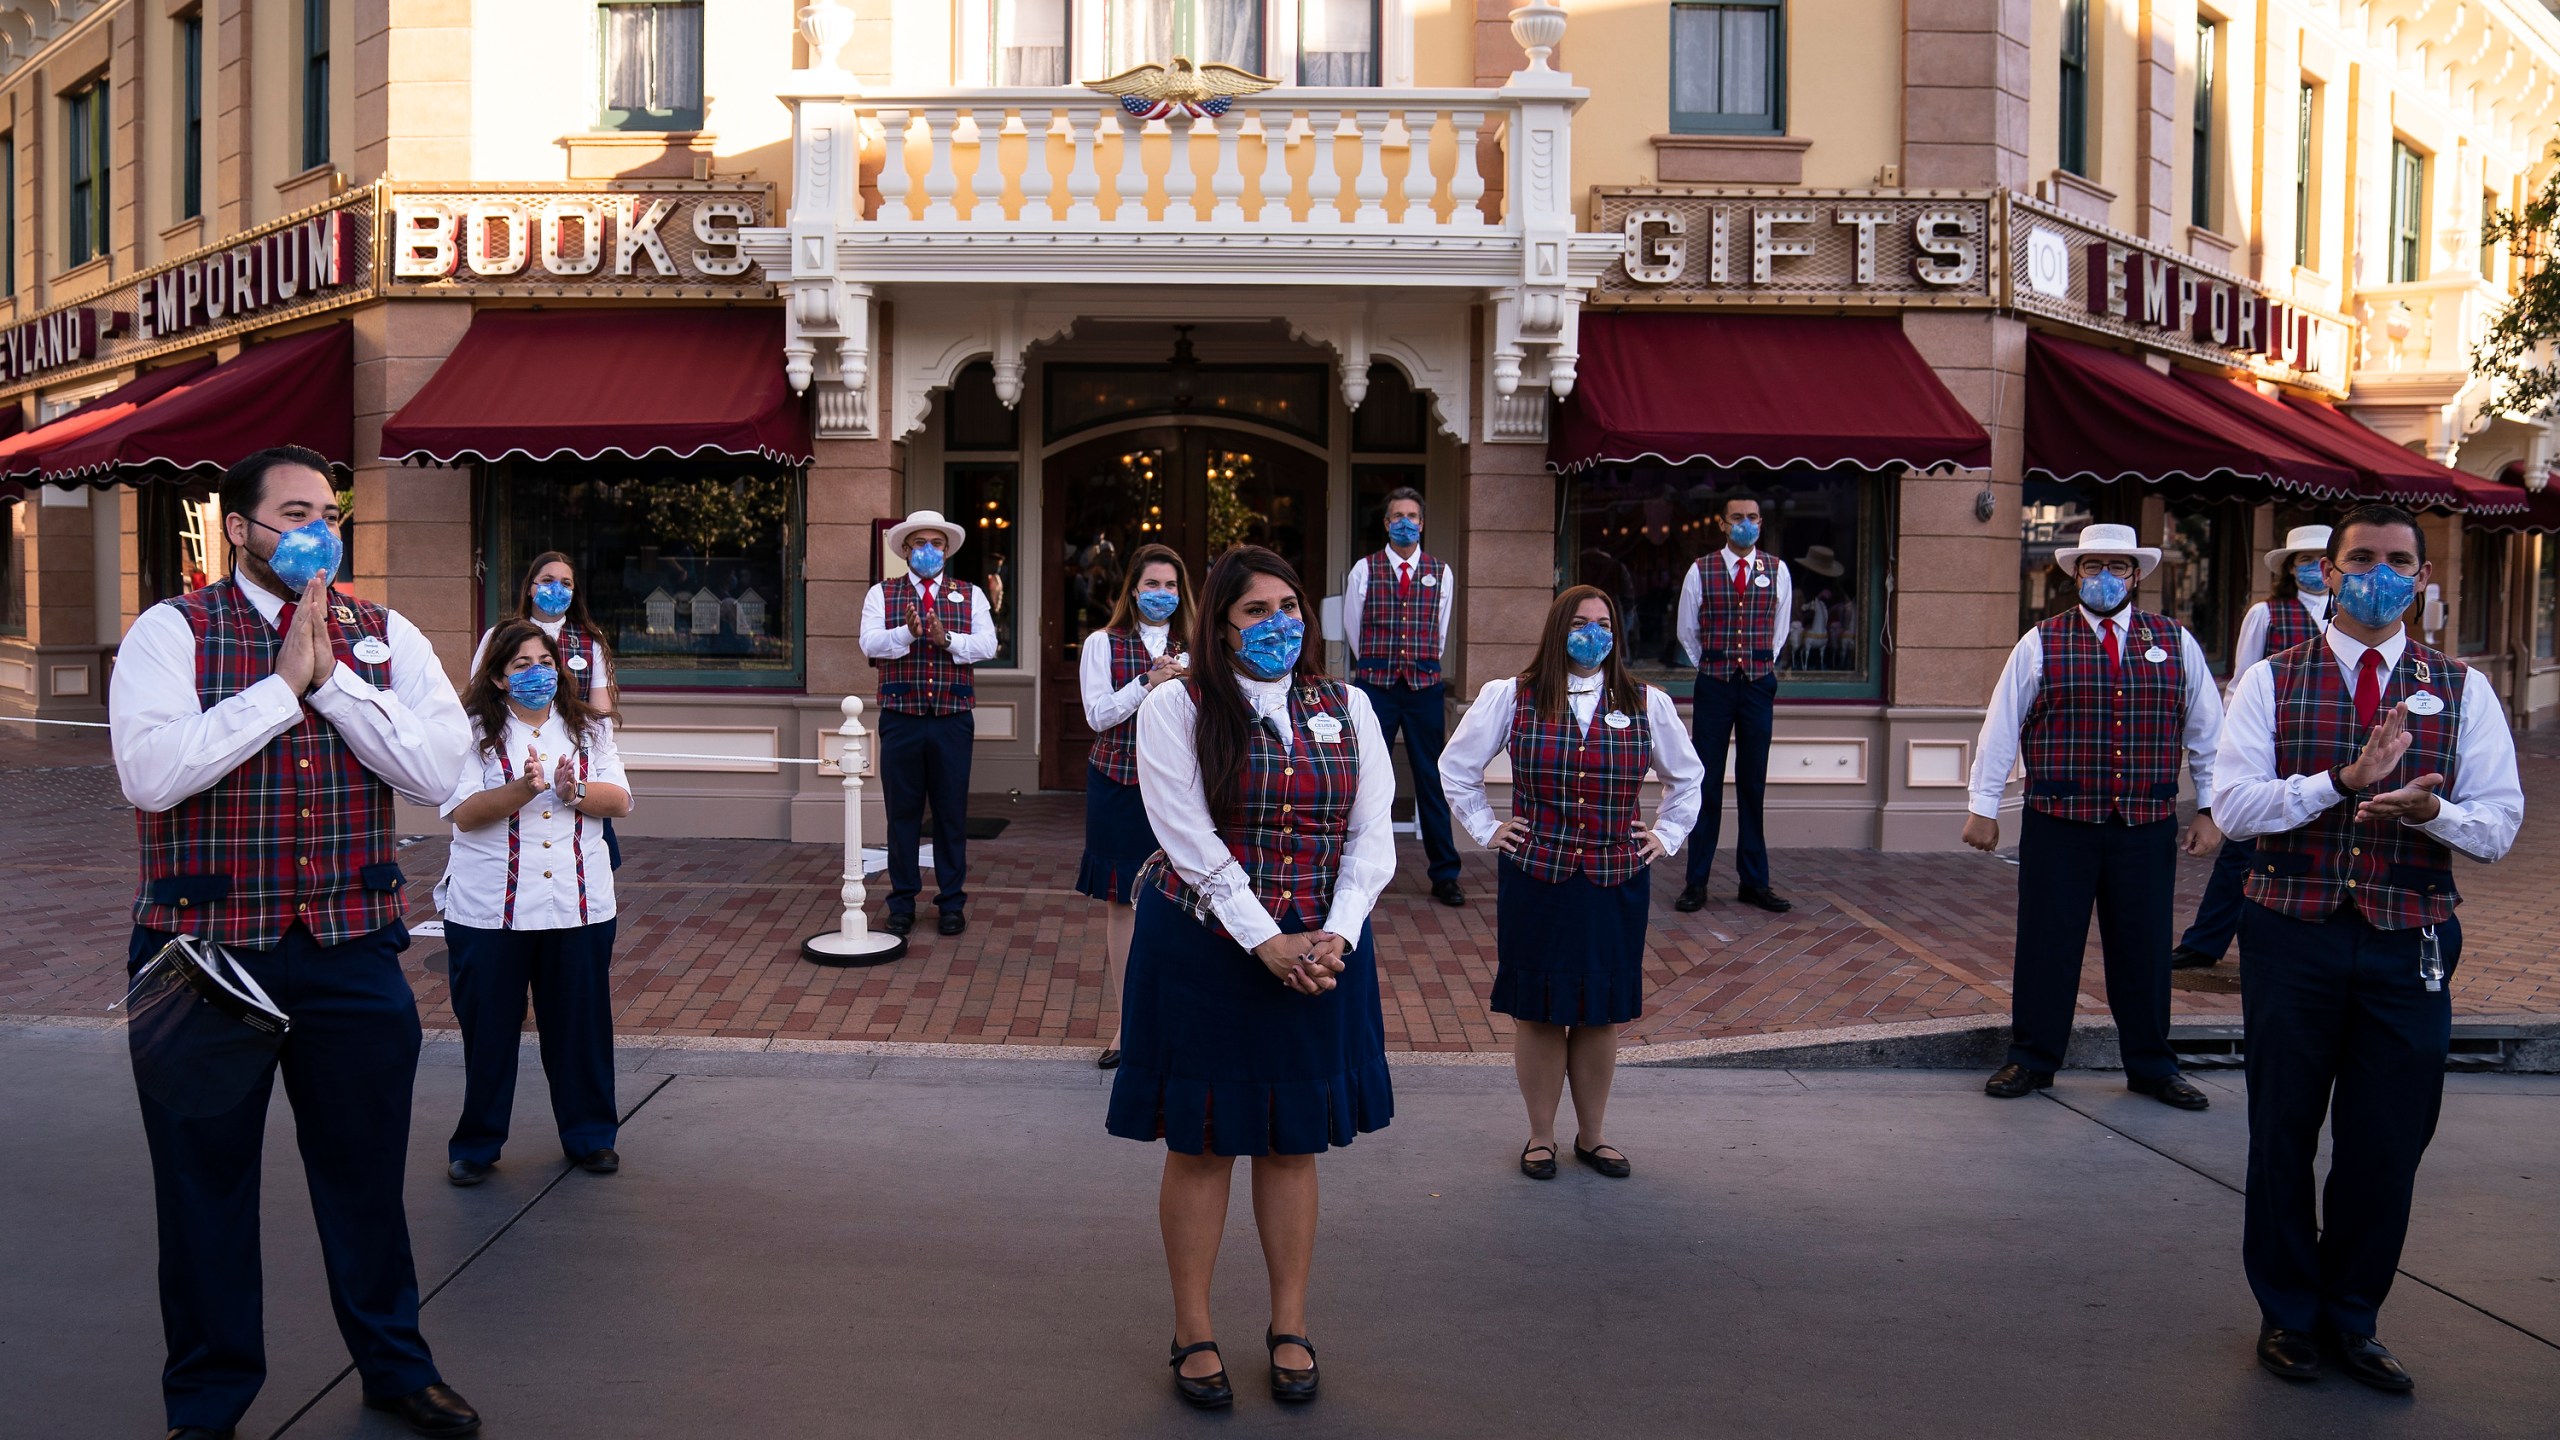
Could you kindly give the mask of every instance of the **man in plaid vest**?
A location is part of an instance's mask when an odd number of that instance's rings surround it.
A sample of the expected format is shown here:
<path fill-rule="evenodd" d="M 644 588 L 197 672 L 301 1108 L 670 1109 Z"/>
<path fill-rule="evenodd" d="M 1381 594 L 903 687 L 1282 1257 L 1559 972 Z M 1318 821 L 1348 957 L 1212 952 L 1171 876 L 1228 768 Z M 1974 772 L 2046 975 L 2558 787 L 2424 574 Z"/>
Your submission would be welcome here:
<path fill-rule="evenodd" d="M 2138 545 L 2132 527 L 2099 523 L 2056 552 L 2055 563 L 2078 581 L 2079 605 L 2038 625 L 2017 643 L 2003 670 L 1980 732 L 1963 841 L 1981 851 L 1998 847 L 2002 800 L 2012 767 L 2023 760 L 2027 791 L 2020 838 L 2012 1042 L 2006 1063 L 1985 1085 L 1994 1098 L 2017 1098 L 2051 1086 L 2071 1035 L 2084 950 L 2093 910 L 2099 915 L 2106 992 L 2130 1089 L 2188 1111 L 2208 1108 L 2208 1096 L 2180 1074 L 2168 1040 L 2170 997 L 2168 955 L 2178 833 L 2175 813 L 2181 769 L 2190 773 L 2201 807 L 2183 842 L 2188 854 L 2209 855 L 2221 841 L 2212 813 L 2213 756 L 2222 710 L 2205 655 L 2183 626 L 2132 605 L 2133 589 L 2160 561 L 2158 548 Z"/>
<path fill-rule="evenodd" d="M 219 496 L 235 570 L 227 580 L 146 610 L 120 644 L 110 692 L 111 738 L 123 793 L 136 806 L 143 864 L 128 962 L 137 970 L 181 932 L 224 946 L 292 1021 L 276 1062 L 293 1106 L 331 1297 L 370 1407 L 395 1411 L 419 1434 L 458 1435 L 478 1428 L 478 1415 L 443 1382 L 418 1328 L 419 1295 L 402 1197 L 421 1022 L 399 957 L 408 944 L 402 874 L 394 852 L 393 795 L 434 806 L 452 791 L 470 743 L 467 719 L 430 645 L 404 617 L 330 588 L 341 558 L 336 501 L 323 456 L 293 446 L 250 455 L 223 476 Z M 258 1188 L 272 1070 L 239 1103 L 216 1115 L 180 1114 L 144 1088 L 140 1101 L 157 1203 L 167 1422 L 183 1436 L 229 1436 L 264 1382 Z M 172 1045 L 220 1043 L 179 1031 Z"/>
<path fill-rule="evenodd" d="M 2324 1348 L 2354 1379 L 2388 1392 L 2412 1389 L 2410 1374 L 2374 1337 L 2406 1236 L 2416 1171 L 2438 1121 L 2450 1035 L 2451 989 L 2462 946 L 2453 854 L 2493 863 L 2514 845 L 2524 811 L 2515 752 L 2499 697 L 2484 676 L 2409 637 L 2403 617 L 2431 579 L 2424 536 L 2408 513 L 2384 504 L 2353 508 L 2337 524 L 2323 562 L 2333 606 L 2323 635 L 2252 666 L 2236 686 L 2217 764 L 2216 814 L 2232 835 L 2257 840 L 2239 932 L 2250 1132 L 2242 1259 L 2263 1318 L 2256 1352 L 2263 1366 L 2291 1380 L 2317 1377 Z M 2325 1117 L 2333 1143 L 2325 1193 L 2316 1187 L 2315 1161 Z"/>
<path fill-rule="evenodd" d="M 1731 749 L 1736 786 L 1738 901 L 1780 914 L 1793 906 L 1771 890 L 1764 820 L 1768 756 L 1774 728 L 1775 666 L 1793 616 L 1792 581 L 1788 567 L 1761 545 L 1763 518 L 1758 499 L 1738 492 L 1724 498 L 1717 515 L 1727 542 L 1693 564 L 1684 581 L 1675 621 L 1677 636 L 1697 672 L 1692 705 L 1693 739 L 1706 773 L 1706 787 L 1676 910 L 1701 910 L 1720 830 L 1726 757 Z"/>
<path fill-rule="evenodd" d="M 1447 736 L 1446 691 L 1442 668 L 1455 592 L 1453 570 L 1421 547 L 1424 503 L 1418 490 L 1403 486 L 1388 493 L 1385 515 L 1386 547 L 1353 563 L 1346 579 L 1343 613 L 1346 646 L 1354 660 L 1354 680 L 1367 696 L 1389 747 L 1403 730 L 1415 791 L 1415 807 L 1434 898 L 1451 907 L 1467 903 L 1457 880 L 1460 864 L 1438 766 Z"/>
<path fill-rule="evenodd" d="M 901 937 L 911 932 L 921 881 L 920 848 L 924 810 L 931 805 L 940 934 L 956 935 L 965 931 L 965 831 L 974 735 L 974 666 L 995 656 L 1000 640 L 986 595 L 977 585 L 946 575 L 946 564 L 965 542 L 966 531 L 931 510 L 919 510 L 886 533 L 885 552 L 901 560 L 906 574 L 870 587 L 861 612 L 861 646 L 878 671 L 879 739 L 877 763 L 888 822 L 887 849 L 891 886 L 882 928 Z"/>

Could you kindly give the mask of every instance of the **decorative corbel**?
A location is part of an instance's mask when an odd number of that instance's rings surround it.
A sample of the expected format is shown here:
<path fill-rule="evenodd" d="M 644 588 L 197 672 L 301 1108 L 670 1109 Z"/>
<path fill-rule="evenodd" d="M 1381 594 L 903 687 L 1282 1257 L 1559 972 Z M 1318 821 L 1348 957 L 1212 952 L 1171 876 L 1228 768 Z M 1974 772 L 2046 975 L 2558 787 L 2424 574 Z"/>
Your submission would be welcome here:
<path fill-rule="evenodd" d="M 1368 374 L 1371 363 L 1370 327 L 1372 318 L 1369 305 L 1356 306 L 1348 317 L 1339 350 L 1339 374 L 1346 407 L 1355 414 L 1365 399 L 1369 385 Z"/>

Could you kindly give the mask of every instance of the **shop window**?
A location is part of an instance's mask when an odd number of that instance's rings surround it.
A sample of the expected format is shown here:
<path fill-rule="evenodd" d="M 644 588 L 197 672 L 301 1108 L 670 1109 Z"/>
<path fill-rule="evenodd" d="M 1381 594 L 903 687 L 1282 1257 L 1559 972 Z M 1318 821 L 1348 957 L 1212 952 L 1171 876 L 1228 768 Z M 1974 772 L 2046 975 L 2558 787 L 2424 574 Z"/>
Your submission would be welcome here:
<path fill-rule="evenodd" d="M 301 162 L 306 170 L 330 161 L 330 51 L 329 0 L 304 0 L 302 24 Z"/>
<path fill-rule="evenodd" d="M 2213 195 L 2216 76 L 2221 28 L 2210 20 L 2199 18 L 2196 29 L 2196 62 L 2192 130 L 2192 170 L 2191 223 L 2198 228 L 2210 230 L 2213 226 Z"/>
<path fill-rule="evenodd" d="M 2029 478 L 2022 492 L 2019 630 L 2021 634 L 2076 603 L 2075 582 L 2054 564 L 2056 550 L 2073 542 L 2084 527 L 2102 521 L 2101 502 L 2116 493 L 2100 486 L 2086 486 Z"/>
<path fill-rule="evenodd" d="M 2390 201 L 2391 228 L 2387 279 L 2392 282 L 2407 282 L 2422 279 L 2425 173 L 2424 157 L 2404 141 L 2393 140 Z"/>
<path fill-rule="evenodd" d="M 1049 441 L 1110 421 L 1157 415 L 1184 415 L 1201 419 L 1233 418 L 1257 421 L 1322 444 L 1328 439 L 1333 370 L 1323 365 L 1207 365 L 1190 363 L 1154 365 L 1116 364 L 1052 364 L 1044 367 L 1044 433 Z"/>
<path fill-rule="evenodd" d="M 180 183 L 179 214 L 181 219 L 197 217 L 202 214 L 203 90 L 202 53 L 203 23 L 201 11 L 183 17 L 176 23 L 181 75 L 180 99 L 181 107 L 178 130 Z"/>
<path fill-rule="evenodd" d="M 997 654 L 986 664 L 989 669 L 1018 669 L 1019 597 L 1014 584 L 1018 571 L 1019 466 L 1013 462 L 952 462 L 945 467 L 946 494 L 942 513 L 968 531 L 968 540 L 948 561 L 948 574 L 984 589 L 999 638 Z"/>
<path fill-rule="evenodd" d="M 2534 539 L 2537 554 L 2535 607 L 2534 656 L 2540 660 L 2549 661 L 2555 659 L 2555 635 L 2560 633 L 2560 537 L 2541 535 Z"/>
<path fill-rule="evenodd" d="M 945 449 L 955 451 L 1016 451 L 1019 444 L 1019 411 L 1003 404 L 995 392 L 992 367 L 984 361 L 963 367 L 944 396 Z"/>
<path fill-rule="evenodd" d="M 1105 74 L 1116 74 L 1139 65 L 1164 63 L 1179 55 L 1201 63 L 1222 62 L 1259 75 L 1264 73 L 1264 6 L 1261 0 L 1104 0 Z"/>
<path fill-rule="evenodd" d="M 1744 0 L 1740 3 L 1676 4 L 1672 7 L 1671 62 L 1672 128 L 1675 133 L 1783 133 L 1784 123 L 1782 101 L 1785 46 L 1783 5 L 1775 0 Z"/>
<path fill-rule="evenodd" d="M 2312 174 L 2316 159 L 2316 87 L 2306 80 L 2298 86 L 2297 97 L 2296 166 L 2294 180 L 2294 264 L 2310 268 L 2313 251 Z"/>
<path fill-rule="evenodd" d="M 132 492 L 135 509 L 135 532 L 140 603 L 144 607 L 188 593 L 193 587 L 186 538 L 186 496 L 168 484 L 155 483 L 139 486 Z"/>
<path fill-rule="evenodd" d="M 804 672 L 802 590 L 802 473 L 750 460 L 699 462 L 570 461 L 507 464 L 491 469 L 484 494 L 484 616 L 510 613 L 533 555 L 552 548 L 571 555 L 588 609 L 616 651 L 617 681 L 626 686 L 798 689 Z"/>
<path fill-rule="evenodd" d="M 1299 0 L 1298 84 L 1312 86 L 1373 86 L 1379 83 L 1380 0 Z"/>
<path fill-rule="evenodd" d="M 1795 602 L 1778 668 L 1782 698 L 1858 698 L 1879 697 L 1884 670 L 1879 653 L 1883 636 L 1881 545 L 1888 483 L 1854 470 L 1782 476 L 1658 467 L 1595 467 L 1564 479 L 1558 560 L 1559 584 L 1591 584 L 1611 593 L 1620 609 L 1625 655 L 1641 677 L 1686 698 L 1695 673 L 1677 641 L 1678 599 L 1688 569 L 1722 541 L 1713 520 L 1725 495 L 1739 491 L 1758 497 L 1764 516 L 1763 548 L 1789 566 Z"/>
<path fill-rule="evenodd" d="M 14 502 L 0 502 L 0 635 L 23 637 L 26 633 L 26 582 L 25 577 L 27 512 L 30 501 L 22 499 Z"/>
<path fill-rule="evenodd" d="M 65 114 L 67 195 L 66 266 L 78 266 L 106 253 L 111 205 L 109 170 L 110 120 L 107 79 L 102 76 L 65 96 Z"/>
<path fill-rule="evenodd" d="M 2089 174 L 2088 141 L 2089 83 L 2090 61 L 2088 0 L 2063 0 L 2057 93 L 2059 122 L 2058 167 L 2081 177 Z"/>
<path fill-rule="evenodd" d="M 2505 588 L 2506 535 L 2466 526 L 2462 543 L 2462 566 L 2458 590 L 2456 654 L 2477 655 L 2491 652 L 2497 628 L 2497 600 Z"/>
<path fill-rule="evenodd" d="M 1071 84 L 1071 33 L 1069 0 L 993 0 L 988 53 L 988 74 L 993 84 L 1003 87 L 1058 86 Z"/>
<path fill-rule="evenodd" d="M 695 130 L 703 124 L 703 6 L 700 0 L 607 0 L 598 6 L 601 29 L 601 83 L 600 128 L 611 130 Z"/>
<path fill-rule="evenodd" d="M 2241 502 L 2216 502 L 2177 497 L 2168 506 L 2158 583 L 2160 612 L 2186 626 L 2194 634 L 2216 674 L 2229 674 L 2240 614 L 2249 599 L 2253 507 Z"/>

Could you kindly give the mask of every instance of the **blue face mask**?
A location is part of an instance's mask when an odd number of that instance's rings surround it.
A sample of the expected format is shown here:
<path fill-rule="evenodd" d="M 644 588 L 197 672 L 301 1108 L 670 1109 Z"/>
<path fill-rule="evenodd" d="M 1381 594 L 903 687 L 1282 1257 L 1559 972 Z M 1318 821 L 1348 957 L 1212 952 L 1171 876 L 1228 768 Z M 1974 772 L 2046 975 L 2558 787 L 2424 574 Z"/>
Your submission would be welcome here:
<path fill-rule="evenodd" d="M 1398 516 L 1388 521 L 1386 528 L 1390 540 L 1398 546 L 1411 546 L 1419 542 L 1421 534 L 1421 525 L 1417 519 L 1407 516 Z"/>
<path fill-rule="evenodd" d="M 557 691 L 559 680 L 557 671 L 548 664 L 537 664 L 511 674 L 506 678 L 509 693 L 514 702 L 529 710 L 540 710 L 551 703 Z"/>
<path fill-rule="evenodd" d="M 292 530 L 281 530 L 256 520 L 250 521 L 278 535 L 276 547 L 266 563 L 288 592 L 286 599 L 296 599 L 315 577 L 334 578 L 343 560 L 342 542 L 325 518 L 317 518 Z"/>
<path fill-rule="evenodd" d="M 1737 545 L 1748 548 L 1756 545 L 1762 533 L 1761 522 L 1755 518 L 1744 518 L 1730 522 L 1728 530 L 1731 541 Z"/>
<path fill-rule="evenodd" d="M 2087 608 L 2100 615 L 2107 615 L 2122 607 L 2130 597 L 2131 581 L 2111 571 L 2103 571 L 2095 575 L 2081 578 L 2078 583 L 2079 598 Z"/>
<path fill-rule="evenodd" d="M 2323 571 L 2322 562 L 2316 559 L 2299 563 L 2293 569 L 2299 593 L 2309 595 L 2325 595 L 2328 588 Z"/>
<path fill-rule="evenodd" d="M 532 590 L 533 603 L 537 612 L 548 617 L 562 617 L 568 612 L 574 592 L 572 586 L 565 582 L 553 580 L 538 583 Z"/>
<path fill-rule="evenodd" d="M 1141 590 L 1135 596 L 1134 605 L 1145 621 L 1154 624 L 1163 624 L 1179 609 L 1180 600 L 1178 592 L 1171 590 Z"/>
<path fill-rule="evenodd" d="M 1569 629 L 1565 642 L 1567 653 L 1574 665 L 1587 669 L 1598 667 L 1612 652 L 1614 637 L 1609 629 L 1596 623 L 1586 622 Z"/>
<path fill-rule="evenodd" d="M 940 546 L 929 543 L 919 543 L 910 550 L 907 558 L 910 569 L 916 574 L 927 579 L 936 578 L 941 572 L 945 563 L 945 553 Z"/>
<path fill-rule="evenodd" d="M 2416 597 L 2417 583 L 2414 576 L 2405 575 L 2385 564 L 2379 564 L 2365 573 L 2344 575 L 2337 587 L 2337 604 L 2350 617 L 2362 625 L 2378 629 L 2398 623 Z"/>
<path fill-rule="evenodd" d="M 1304 622 L 1294 615 L 1279 611 L 1242 631 L 1237 656 L 1239 664 L 1253 677 L 1267 681 L 1283 678 L 1295 668 L 1301 653 L 1305 631 Z"/>

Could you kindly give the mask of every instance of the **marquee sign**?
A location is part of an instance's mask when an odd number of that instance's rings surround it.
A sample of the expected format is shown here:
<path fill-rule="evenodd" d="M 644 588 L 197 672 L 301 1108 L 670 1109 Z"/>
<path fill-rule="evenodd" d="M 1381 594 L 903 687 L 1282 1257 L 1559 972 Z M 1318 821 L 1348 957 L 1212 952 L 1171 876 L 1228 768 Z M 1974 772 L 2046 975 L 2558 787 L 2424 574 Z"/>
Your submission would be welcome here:
<path fill-rule="evenodd" d="M 370 271 L 355 252 L 359 225 L 351 220 L 349 208 L 343 206 L 164 268 L 136 287 L 136 336 L 144 341 L 180 335 L 338 290 Z"/>
<path fill-rule="evenodd" d="M 0 384 L 96 357 L 101 336 L 115 334 L 123 317 L 108 314 L 103 321 L 99 312 L 84 306 L 57 310 L 0 331 Z"/>
<path fill-rule="evenodd" d="M 769 292 L 742 249 L 741 229 L 771 222 L 772 187 L 759 184 L 642 181 L 583 188 L 502 185 L 399 188 L 389 203 L 388 244 L 391 293 L 398 295 L 644 296 L 654 298 L 755 298 Z"/>
<path fill-rule="evenodd" d="M 2000 253 L 1994 239 L 1994 199 L 1988 192 L 1921 190 L 1844 190 L 1699 187 L 1594 187 L 1592 229 L 1623 234 L 1626 252 L 1603 276 L 1591 304 L 1698 303 L 1926 306 L 1986 306 L 1994 304 Z"/>

